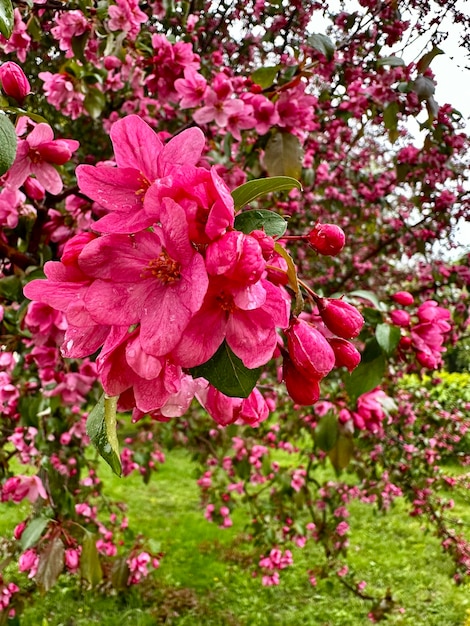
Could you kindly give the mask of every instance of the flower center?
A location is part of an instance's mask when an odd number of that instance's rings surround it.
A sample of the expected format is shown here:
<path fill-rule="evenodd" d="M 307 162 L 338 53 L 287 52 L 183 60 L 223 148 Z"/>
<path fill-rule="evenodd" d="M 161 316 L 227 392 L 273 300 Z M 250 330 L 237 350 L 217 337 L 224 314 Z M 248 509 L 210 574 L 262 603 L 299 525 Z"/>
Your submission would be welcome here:
<path fill-rule="evenodd" d="M 146 276 L 150 275 L 156 278 L 165 284 L 170 284 L 180 279 L 181 275 L 181 267 L 180 263 L 170 258 L 167 252 L 164 249 L 157 258 L 150 260 L 146 268 L 144 269 L 143 276 Z"/>
<path fill-rule="evenodd" d="M 140 185 L 139 189 L 135 191 L 135 195 L 139 198 L 139 200 L 143 203 L 145 195 L 147 191 L 151 185 L 151 183 L 140 171 L 138 178 Z"/>
<path fill-rule="evenodd" d="M 221 309 L 226 312 L 231 313 L 236 309 L 235 305 L 233 301 L 233 296 L 223 291 L 218 295 L 216 296 L 216 300 Z"/>

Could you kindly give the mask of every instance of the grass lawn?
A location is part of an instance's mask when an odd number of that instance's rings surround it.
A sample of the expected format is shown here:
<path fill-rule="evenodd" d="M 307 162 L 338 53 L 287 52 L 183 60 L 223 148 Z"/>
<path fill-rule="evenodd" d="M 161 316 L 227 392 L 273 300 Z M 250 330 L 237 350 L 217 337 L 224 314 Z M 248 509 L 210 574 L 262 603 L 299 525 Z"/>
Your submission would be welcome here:
<path fill-rule="evenodd" d="M 251 576 L 249 547 L 239 542 L 243 529 L 242 514 L 234 515 L 234 527 L 224 531 L 205 520 L 198 506 L 198 492 L 191 462 L 182 450 L 167 454 L 167 461 L 146 487 L 137 475 L 118 480 L 104 464 L 102 474 L 110 498 L 127 502 L 130 527 L 154 539 L 156 547 L 165 554 L 151 584 L 136 587 L 128 594 L 106 597 L 80 590 L 69 577 L 62 577 L 61 582 L 48 594 L 26 609 L 20 623 L 24 626 L 85 626 L 96 624 L 103 626 L 145 626 L 153 624 L 173 624 L 189 626 L 361 626 L 370 623 L 367 617 L 368 605 L 345 589 L 337 580 L 320 580 L 315 588 L 310 585 L 306 571 L 321 562 L 321 551 L 315 546 L 294 552 L 295 566 L 282 571 L 280 587 L 262 588 L 259 579 Z M 401 501 L 388 516 L 375 516 L 371 508 L 356 502 L 352 505 L 350 563 L 358 577 L 369 582 L 366 590 L 372 594 L 390 589 L 398 610 L 388 617 L 385 624 L 419 626 L 463 626 L 470 606 L 470 585 L 456 587 L 451 580 L 452 563 L 440 550 L 438 541 L 416 520 L 407 516 Z M 4 505 L 6 513 L 0 521 L 1 534 L 10 534 L 14 525 L 21 517 L 19 507 Z"/>

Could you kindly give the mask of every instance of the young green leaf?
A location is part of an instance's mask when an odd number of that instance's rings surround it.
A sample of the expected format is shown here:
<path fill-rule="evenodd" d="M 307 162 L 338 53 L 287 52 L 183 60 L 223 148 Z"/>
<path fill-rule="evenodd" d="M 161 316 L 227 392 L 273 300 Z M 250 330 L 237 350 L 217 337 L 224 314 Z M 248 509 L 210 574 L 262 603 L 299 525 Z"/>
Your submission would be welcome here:
<path fill-rule="evenodd" d="M 280 67 L 279 64 L 275 66 L 268 66 L 259 68 L 254 71 L 251 75 L 251 80 L 255 83 L 259 85 L 264 89 L 271 87 L 279 71 Z"/>
<path fill-rule="evenodd" d="M 264 165 L 269 175 L 273 177 L 278 176 L 287 176 L 296 179 L 300 178 L 302 169 L 303 151 L 299 140 L 296 136 L 286 132 L 276 132 L 270 138 L 266 146 L 264 157 Z"/>
<path fill-rule="evenodd" d="M 117 397 L 108 398 L 103 394 L 97 404 L 90 413 L 88 417 L 86 427 L 87 433 L 101 456 L 108 464 L 116 475 L 121 476 L 122 470 L 121 466 L 118 441 L 116 431 L 116 413 Z"/>
<path fill-rule="evenodd" d="M 14 125 L 6 115 L 0 113 L 0 176 L 6 173 L 13 163 L 15 159 L 17 147 L 17 138 Z"/>
<path fill-rule="evenodd" d="M 319 33 L 314 33 L 307 38 L 307 42 L 310 46 L 324 55 L 329 61 L 333 58 L 335 50 L 335 46 L 331 39 L 326 35 Z"/>
<path fill-rule="evenodd" d="M 278 237 L 283 235 L 287 228 L 287 222 L 283 217 L 273 211 L 265 210 L 250 210 L 241 213 L 236 216 L 234 226 L 236 229 L 246 234 L 248 234 L 255 230 L 262 230 L 268 235 L 272 237 Z"/>
<path fill-rule="evenodd" d="M 378 343 L 385 353 L 389 355 L 392 354 L 398 345 L 401 337 L 400 329 L 398 327 L 384 323 L 382 323 L 377 325 L 375 334 Z"/>
<path fill-rule="evenodd" d="M 262 368 L 250 369 L 246 368 L 241 360 L 234 354 L 225 341 L 224 341 L 220 347 L 211 359 L 205 363 L 191 369 L 191 373 L 194 378 L 199 377 L 203 377 L 209 381 L 212 385 L 227 396 L 234 397 L 244 398 L 248 397 L 255 386 L 258 379 L 261 373 Z"/>
<path fill-rule="evenodd" d="M 48 518 L 42 517 L 37 517 L 32 519 L 23 532 L 21 536 L 20 543 L 21 546 L 24 551 L 34 546 L 39 540 L 50 521 Z"/>
<path fill-rule="evenodd" d="M 344 380 L 345 386 L 350 397 L 355 400 L 361 395 L 370 391 L 376 387 L 381 383 L 383 376 L 385 372 L 386 362 L 385 356 L 382 354 L 373 360 L 366 362 L 361 362 L 359 366 L 354 370 L 350 376 L 346 376 Z"/>
<path fill-rule="evenodd" d="M 338 439 L 338 421 L 336 415 L 330 411 L 321 419 L 314 431 L 314 436 L 315 444 L 323 451 L 327 452 L 333 449 Z"/>
<path fill-rule="evenodd" d="M 354 453 L 354 443 L 352 438 L 340 435 L 334 447 L 330 450 L 328 455 L 333 466 L 337 472 L 339 472 L 347 467 Z"/>
<path fill-rule="evenodd" d="M 96 547 L 97 535 L 85 530 L 85 531 L 80 559 L 80 571 L 82 578 L 89 582 L 92 587 L 96 586 L 103 579 L 103 572 L 99 557 L 98 551 Z"/>
<path fill-rule="evenodd" d="M 253 201 L 269 193 L 280 191 L 289 191 L 294 188 L 302 189 L 300 182 L 294 178 L 287 176 L 274 176 L 250 181 L 239 186 L 231 192 L 234 202 L 234 206 L 236 211 Z"/>
<path fill-rule="evenodd" d="M 12 33 L 14 25 L 14 17 L 13 8 L 11 0 L 0 0 L 0 33 L 7 39 L 9 39 Z"/>

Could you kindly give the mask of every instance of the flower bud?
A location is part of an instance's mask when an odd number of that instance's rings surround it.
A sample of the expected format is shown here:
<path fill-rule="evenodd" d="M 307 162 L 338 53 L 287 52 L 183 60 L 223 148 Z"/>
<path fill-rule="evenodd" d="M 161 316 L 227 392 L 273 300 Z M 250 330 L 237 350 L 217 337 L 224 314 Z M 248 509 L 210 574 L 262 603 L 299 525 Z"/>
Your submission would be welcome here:
<path fill-rule="evenodd" d="M 357 336 L 360 332 L 364 323 L 364 319 L 356 308 L 343 300 L 339 299 L 333 299 L 323 298 L 318 305 L 320 314 L 324 323 L 331 332 L 344 339 L 349 339 Z"/>
<path fill-rule="evenodd" d="M 30 176 L 28 176 L 23 185 L 26 194 L 29 198 L 40 202 L 44 199 L 45 195 L 45 190 L 43 186 L 39 182 L 37 179 Z"/>
<path fill-rule="evenodd" d="M 294 402 L 300 405 L 312 405 L 319 399 L 320 391 L 319 381 L 315 379 L 310 379 L 304 376 L 295 366 L 289 357 L 285 355 L 283 363 L 283 379 L 286 385 L 287 391 Z"/>
<path fill-rule="evenodd" d="M 401 292 L 396 292 L 392 297 L 394 301 L 403 306 L 407 306 L 413 304 L 414 300 L 414 298 L 411 293 L 410 293 L 406 291 L 399 291 Z"/>
<path fill-rule="evenodd" d="M 343 231 L 340 227 L 333 224 L 323 224 L 317 223 L 308 236 L 309 244 L 318 252 L 323 255 L 330 256 L 335 256 L 341 252 L 345 244 L 345 235 Z"/>
<path fill-rule="evenodd" d="M 31 90 L 29 82 L 21 67 L 12 61 L 4 62 L 0 67 L 0 79 L 4 93 L 8 96 L 14 98 L 17 102 L 21 104 L 26 96 L 31 92 Z"/>
<path fill-rule="evenodd" d="M 332 338 L 328 340 L 335 354 L 335 367 L 346 367 L 350 373 L 358 366 L 361 360 L 361 355 L 354 345 L 345 339 L 337 338 Z"/>
<path fill-rule="evenodd" d="M 410 314 L 406 311 L 397 309 L 390 311 L 390 317 L 394 325 L 402 327 L 405 327 L 409 325 L 411 319 Z"/>
<path fill-rule="evenodd" d="M 306 378 L 321 379 L 327 375 L 335 365 L 335 356 L 332 348 L 324 336 L 312 325 L 302 320 L 297 319 L 285 332 L 287 339 L 289 355 L 294 365 Z"/>
<path fill-rule="evenodd" d="M 35 149 L 44 161 L 58 165 L 62 165 L 70 160 L 73 152 L 68 144 L 66 140 L 52 140 L 47 142 L 43 142 L 38 146 Z"/>

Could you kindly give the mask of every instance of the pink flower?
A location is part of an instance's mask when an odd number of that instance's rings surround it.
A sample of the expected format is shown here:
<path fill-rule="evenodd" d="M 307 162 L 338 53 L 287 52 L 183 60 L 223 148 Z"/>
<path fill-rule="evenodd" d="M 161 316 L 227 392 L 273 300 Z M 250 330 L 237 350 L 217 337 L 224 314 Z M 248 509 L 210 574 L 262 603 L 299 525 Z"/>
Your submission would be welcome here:
<path fill-rule="evenodd" d="M 55 19 L 56 26 L 51 29 L 51 33 L 55 39 L 59 41 L 59 48 L 66 52 L 66 57 L 69 58 L 73 56 L 72 43 L 73 37 L 78 37 L 85 33 L 88 28 L 88 21 L 80 10 L 70 10 L 60 14 L 56 14 Z"/>
<path fill-rule="evenodd" d="M 174 84 L 175 89 L 181 99 L 179 104 L 182 109 L 197 107 L 202 102 L 207 85 L 206 79 L 193 68 L 185 68 L 184 73 L 184 78 L 177 79 Z"/>
<path fill-rule="evenodd" d="M 17 153 L 14 163 L 8 172 L 7 183 L 12 186 L 20 187 L 29 175 L 34 174 L 46 190 L 55 195 L 61 192 L 63 187 L 62 180 L 54 165 L 61 165 L 69 161 L 73 153 L 79 146 L 79 142 L 74 140 L 60 139 L 54 140 L 52 128 L 47 124 L 39 123 L 27 137 L 26 140 L 18 139 Z"/>
<path fill-rule="evenodd" d="M 20 572 L 29 572 L 28 578 L 32 578 L 36 575 L 38 567 L 39 561 L 39 557 L 35 549 L 31 548 L 23 553 L 19 558 L 18 564 Z"/>
<path fill-rule="evenodd" d="M 74 548 L 70 548 L 65 550 L 64 559 L 65 557 L 65 564 L 69 572 L 73 574 L 77 572 L 79 568 L 80 558 L 80 554 L 78 550 Z"/>
<path fill-rule="evenodd" d="M 254 368 L 266 364 L 272 356 L 277 344 L 277 336 L 276 327 L 284 328 L 288 325 L 289 304 L 287 295 L 280 289 L 263 279 L 254 284 L 243 287 L 223 277 L 211 277 L 205 299 L 200 309 L 191 320 L 183 334 L 180 344 L 176 347 L 174 354 L 182 366 L 191 367 L 204 363 L 212 357 L 225 339 L 232 350 L 248 368 Z"/>
<path fill-rule="evenodd" d="M 85 274 L 96 279 L 89 287 L 84 299 L 85 305 L 91 316 L 98 324 L 124 326 L 140 323 L 140 341 L 143 349 L 149 354 L 157 357 L 169 353 L 179 341 L 183 332 L 194 314 L 199 310 L 207 289 L 208 281 L 203 258 L 192 246 L 188 237 L 187 223 L 183 209 L 170 199 L 166 198 L 161 209 L 161 228 L 155 227 L 154 232 L 143 231 L 133 236 L 112 234 L 95 239 L 86 246 L 79 257 L 79 265 Z"/>
<path fill-rule="evenodd" d="M 2 501 L 6 501 L 11 500 L 17 504 L 26 498 L 31 502 L 35 502 L 40 497 L 47 501 L 48 497 L 41 480 L 37 475 L 31 476 L 18 475 L 7 479 L 3 486 L 1 497 Z"/>
<path fill-rule="evenodd" d="M 76 170 L 80 191 L 111 212 L 100 219 L 94 226 L 95 230 L 103 232 L 128 233 L 136 232 L 152 225 L 159 217 L 159 212 L 151 198 L 147 203 L 147 191 L 155 181 L 175 173 L 189 166 L 194 166 L 199 159 L 205 143 L 204 136 L 198 128 L 192 128 L 184 131 L 172 139 L 164 146 L 156 134 L 146 122 L 136 115 L 130 115 L 116 122 L 111 129 L 111 135 L 117 167 L 105 165 L 98 167 L 86 165 L 79 165 Z"/>
<path fill-rule="evenodd" d="M 108 9 L 108 14 L 110 18 L 108 26 L 111 31 L 121 30 L 126 32 L 129 39 L 134 40 L 139 33 L 141 24 L 145 23 L 149 17 L 138 7 L 138 0 L 116 0 L 116 5 L 110 5 Z"/>

